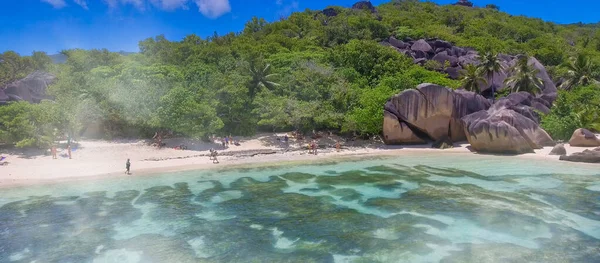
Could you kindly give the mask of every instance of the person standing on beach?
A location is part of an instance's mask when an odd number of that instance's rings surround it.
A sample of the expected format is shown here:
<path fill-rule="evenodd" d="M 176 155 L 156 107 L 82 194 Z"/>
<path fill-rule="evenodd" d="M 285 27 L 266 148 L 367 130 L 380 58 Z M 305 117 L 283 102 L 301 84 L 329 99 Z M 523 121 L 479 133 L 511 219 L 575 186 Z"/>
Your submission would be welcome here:
<path fill-rule="evenodd" d="M 51 154 L 53 159 L 57 159 L 57 150 L 56 145 L 52 145 L 51 150 Z"/>
<path fill-rule="evenodd" d="M 126 171 L 125 173 L 129 175 L 130 173 L 130 165 L 131 167 L 130 159 L 127 159 L 126 164 Z"/>
<path fill-rule="evenodd" d="M 340 152 L 340 143 L 338 139 L 336 142 L 336 151 L 339 152 Z"/>
<path fill-rule="evenodd" d="M 71 148 L 70 144 L 68 145 L 67 146 L 68 155 L 69 159 L 72 159 L 72 155 Z"/>

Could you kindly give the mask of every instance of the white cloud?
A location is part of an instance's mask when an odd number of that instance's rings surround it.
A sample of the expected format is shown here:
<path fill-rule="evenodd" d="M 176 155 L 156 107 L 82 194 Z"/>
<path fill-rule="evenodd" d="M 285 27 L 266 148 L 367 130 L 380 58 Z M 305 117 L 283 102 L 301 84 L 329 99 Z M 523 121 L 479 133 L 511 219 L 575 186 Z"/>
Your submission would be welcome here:
<path fill-rule="evenodd" d="M 187 10 L 188 8 L 187 6 L 188 0 L 150 0 L 153 5 L 163 10 L 171 11 L 180 8 Z"/>
<path fill-rule="evenodd" d="M 231 11 L 231 6 L 230 8 L 229 0 L 195 0 L 200 12 L 205 16 L 209 18 L 217 18 Z"/>
<path fill-rule="evenodd" d="M 65 0 L 42 0 L 40 1 L 45 2 L 51 5 L 55 8 L 62 8 L 66 6 L 66 4 Z"/>
<path fill-rule="evenodd" d="M 83 9 L 88 10 L 88 8 L 87 4 L 85 0 L 73 0 L 76 4 L 80 5 Z"/>

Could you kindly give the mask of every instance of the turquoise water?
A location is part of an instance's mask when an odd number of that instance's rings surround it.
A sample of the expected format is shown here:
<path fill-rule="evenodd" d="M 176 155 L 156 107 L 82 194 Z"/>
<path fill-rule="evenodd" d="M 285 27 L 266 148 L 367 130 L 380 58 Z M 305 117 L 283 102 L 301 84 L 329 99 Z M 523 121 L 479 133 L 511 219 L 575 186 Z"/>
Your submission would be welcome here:
<path fill-rule="evenodd" d="M 600 262 L 600 166 L 585 166 L 559 162 L 460 154 L 431 155 L 366 159 L 341 162 L 258 168 L 185 172 L 155 176 L 129 177 L 0 190 L 0 262 L 455 262 Z"/>

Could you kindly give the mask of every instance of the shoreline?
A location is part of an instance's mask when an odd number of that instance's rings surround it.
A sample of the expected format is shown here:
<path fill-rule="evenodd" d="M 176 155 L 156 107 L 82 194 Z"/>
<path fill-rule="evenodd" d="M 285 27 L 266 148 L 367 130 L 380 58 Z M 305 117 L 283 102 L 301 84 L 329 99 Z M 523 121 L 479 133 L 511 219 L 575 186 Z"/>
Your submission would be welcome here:
<path fill-rule="evenodd" d="M 0 167 L 0 189 L 24 187 L 38 185 L 60 184 L 69 182 L 101 180 L 108 178 L 120 178 L 144 176 L 199 170 L 220 170 L 301 164 L 316 164 L 330 162 L 350 161 L 363 158 L 384 157 L 400 157 L 408 155 L 438 155 L 461 154 L 468 156 L 493 156 L 497 158 L 523 158 L 541 161 L 558 162 L 558 156 L 548 154 L 553 147 L 547 147 L 538 150 L 534 153 L 518 155 L 500 155 L 476 153 L 469 151 L 467 143 L 457 144 L 452 148 L 443 150 L 431 148 L 430 145 L 404 146 L 387 146 L 380 143 L 357 141 L 346 143 L 340 153 L 330 146 L 337 138 L 321 138 L 322 145 L 330 145 L 324 149 L 319 149 L 319 155 L 308 154 L 303 147 L 306 141 L 292 142 L 284 147 L 273 139 L 273 135 L 263 135 L 243 140 L 241 145 L 223 149 L 217 148 L 215 143 L 185 141 L 186 145 L 194 146 L 193 150 L 177 150 L 170 148 L 158 149 L 148 146 L 143 141 L 119 141 L 115 142 L 103 141 L 80 141 L 78 149 L 73 155 L 73 159 L 61 158 L 54 160 L 49 156 L 31 156 L 15 154 L 8 154 L 9 165 Z M 219 149 L 219 164 L 213 164 L 206 155 L 212 147 Z M 132 159 L 132 174 L 127 176 L 124 172 L 125 159 Z M 579 152 L 590 148 L 566 146 L 568 153 Z M 596 164 L 569 163 L 581 167 L 600 167 Z M 180 139 L 178 139 L 170 145 L 180 145 Z"/>
<path fill-rule="evenodd" d="M 223 162 L 217 164 L 205 163 L 174 165 L 166 165 L 153 168 L 143 168 L 135 170 L 129 175 L 119 172 L 99 173 L 91 175 L 71 176 L 67 176 L 49 179 L 14 179 L 10 181 L 2 181 L 0 184 L 0 189 L 15 188 L 24 188 L 29 186 L 52 185 L 67 183 L 74 183 L 83 181 L 87 182 L 107 179 L 137 177 L 148 177 L 171 173 L 195 171 L 202 171 L 211 170 L 218 171 L 245 168 L 280 167 L 292 165 L 312 164 L 320 164 L 334 162 L 341 162 L 357 160 L 365 158 L 375 158 L 379 157 L 388 158 L 400 157 L 408 155 L 426 155 L 430 154 L 445 155 L 484 156 L 488 157 L 528 159 L 542 161 L 558 161 L 558 156 L 542 156 L 538 154 L 512 155 L 499 155 L 474 153 L 467 151 L 456 151 L 421 148 L 403 148 L 401 149 L 379 149 L 368 152 L 357 149 L 345 152 L 337 153 L 324 153 L 317 155 L 300 154 L 293 156 L 286 156 L 292 158 L 264 158 L 256 157 L 238 158 L 234 157 L 228 158 L 222 158 Z M 577 163 L 573 165 L 589 167 L 599 167 L 595 164 Z M 192 157 L 188 159 L 208 159 L 204 157 Z M 286 157 L 284 154 L 276 153 L 281 157 Z M 165 162 L 163 161 L 146 161 L 149 162 Z"/>

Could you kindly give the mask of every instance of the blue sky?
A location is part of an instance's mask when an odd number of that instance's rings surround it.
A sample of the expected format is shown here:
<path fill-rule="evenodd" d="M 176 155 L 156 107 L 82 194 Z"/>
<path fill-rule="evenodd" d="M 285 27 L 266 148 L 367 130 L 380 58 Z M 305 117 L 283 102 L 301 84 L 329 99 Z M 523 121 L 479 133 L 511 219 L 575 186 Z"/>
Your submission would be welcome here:
<path fill-rule="evenodd" d="M 54 54 L 64 49 L 77 48 L 106 48 L 113 51 L 138 51 L 137 41 L 163 33 L 169 40 L 179 40 L 188 34 L 194 33 L 204 37 L 217 33 L 238 32 L 243 28 L 245 22 L 253 16 L 259 16 L 271 21 L 295 11 L 310 9 L 322 9 L 330 5 L 350 6 L 358 0 L 0 0 L 0 51 L 13 50 L 23 55 L 29 54 L 33 51 L 43 51 Z M 567 2 L 556 0 L 472 0 L 476 5 L 481 6 L 490 3 L 498 4 L 502 10 L 515 15 L 526 15 L 560 23 L 573 23 L 581 21 L 587 23 L 595 23 L 600 21 L 600 0 L 572 0 Z M 440 4 L 454 3 L 458 0 L 433 0 Z M 371 0 L 376 5 L 390 0 Z"/>

